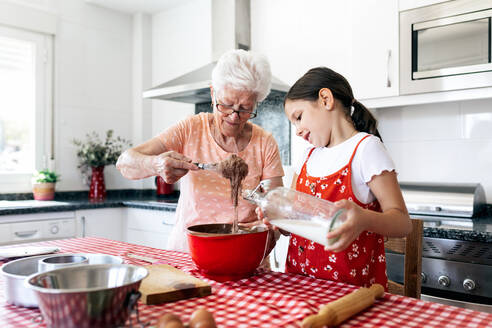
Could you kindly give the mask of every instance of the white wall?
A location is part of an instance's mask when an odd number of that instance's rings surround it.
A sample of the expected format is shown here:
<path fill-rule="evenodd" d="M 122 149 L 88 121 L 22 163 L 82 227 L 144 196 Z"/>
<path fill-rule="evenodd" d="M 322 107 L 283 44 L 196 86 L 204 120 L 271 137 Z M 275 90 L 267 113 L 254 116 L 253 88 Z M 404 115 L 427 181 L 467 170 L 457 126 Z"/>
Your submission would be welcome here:
<path fill-rule="evenodd" d="M 403 181 L 465 182 L 481 182 L 486 191 L 488 202 L 492 204 L 492 176 L 489 172 L 492 159 L 492 100 L 471 101 L 381 109 L 377 111 L 383 138 L 399 170 L 399 179 Z M 349 19 L 349 2 L 338 2 L 319 0 L 304 1 L 300 7 L 296 0 L 251 0 L 252 32 L 252 49 L 266 55 L 271 62 L 273 74 L 291 85 L 311 67 L 322 65 L 328 66 L 347 76 L 350 70 L 351 23 Z M 153 16 L 153 84 L 162 83 L 211 61 L 211 0 L 195 0 Z M 193 113 L 193 105 L 162 101 L 152 101 L 152 134 L 156 134 L 175 122 Z M 297 157 L 306 144 L 293 134 L 293 160 Z"/>
<path fill-rule="evenodd" d="M 154 86 L 165 82 L 212 62 L 211 5 L 211 0 L 195 0 L 186 2 L 175 7 L 152 16 L 152 85 Z M 194 114 L 195 105 L 191 104 L 160 100 L 144 100 L 152 103 L 152 119 L 149 129 L 154 137 L 176 122 Z M 143 187 L 148 188 L 153 187 L 153 179 L 146 179 Z M 180 188 L 178 183 L 175 188 Z"/>
<path fill-rule="evenodd" d="M 154 86 L 168 81 L 207 64 L 212 61 L 211 36 L 211 0 L 196 0 L 185 2 L 181 5 L 154 15 L 152 19 L 152 81 Z M 194 113 L 195 106 L 190 104 L 159 100 L 147 100 L 152 102 L 152 134 L 156 135 L 174 123 Z"/>
<path fill-rule="evenodd" d="M 344 75 L 348 74 L 350 70 L 350 51 L 351 42 L 350 38 L 351 32 L 348 20 L 350 5 L 349 1 L 331 1 L 317 0 L 303 1 L 301 6 L 299 0 L 251 0 L 251 28 L 252 50 L 259 52 L 267 56 L 270 62 L 273 75 L 286 83 L 291 85 L 311 68 L 318 66 L 327 66 Z M 301 138 L 295 136 L 295 128 L 292 128 L 292 143 L 291 156 L 293 165 L 309 144 Z M 284 179 L 284 185 L 290 186 L 293 168 L 286 168 L 286 175 Z M 329 35 L 336 34 L 336 42 Z"/>
<path fill-rule="evenodd" d="M 348 20 L 350 4 L 348 1 L 336 1 L 314 0 L 305 1 L 293 0 L 251 0 L 251 29 L 252 49 L 266 55 L 270 61 L 273 75 L 291 85 L 309 69 L 318 66 L 327 66 L 346 76 L 350 70 L 350 61 L 348 57 L 350 53 L 351 35 L 350 24 Z M 334 38 L 330 35 L 336 35 L 336 43 Z"/>
<path fill-rule="evenodd" d="M 130 139 L 132 138 L 131 121 L 132 24 L 131 16 L 89 5 L 80 0 L 58 1 L 57 8 L 59 15 L 58 33 L 55 39 L 55 70 L 56 110 L 55 115 L 56 137 L 56 165 L 62 176 L 62 181 L 56 185 L 58 190 L 73 190 L 88 189 L 81 182 L 80 175 L 76 168 L 77 160 L 74 146 L 69 142 L 73 138 L 83 138 L 87 132 L 95 131 L 102 135 L 107 129 L 115 129 L 115 135 Z M 113 166 L 108 166 L 105 170 L 106 185 L 107 189 L 126 188 L 133 186 L 131 181 L 123 178 Z"/>
<path fill-rule="evenodd" d="M 61 175 L 62 180 L 57 184 L 57 191 L 89 189 L 81 182 L 81 176 L 77 168 L 76 148 L 70 143 L 73 138 L 83 138 L 87 132 L 95 131 L 102 135 L 107 129 L 115 129 L 115 134 L 128 139 L 132 138 L 131 119 L 132 112 L 131 103 L 132 33 L 132 16 L 86 4 L 83 0 L 39 0 L 33 1 L 11 0 L 6 2 L 22 10 L 12 10 L 12 14 L 18 15 L 18 21 L 23 21 L 23 14 L 33 9 L 49 13 L 55 17 L 56 23 L 54 58 L 54 96 L 55 108 L 54 112 L 55 128 L 55 168 Z M 132 187 L 132 182 L 123 178 L 112 165 L 105 169 L 106 187 L 110 189 Z M 44 22 L 33 22 L 29 25 L 32 30 L 42 30 Z"/>
<path fill-rule="evenodd" d="M 377 110 L 380 131 L 399 171 L 399 181 L 454 182 L 480 182 L 484 187 L 488 203 L 492 203 L 492 175 L 490 171 L 492 167 L 492 99 L 469 101 L 381 109 Z M 321 65 L 329 67 L 348 77 L 350 70 L 351 23 L 349 17 L 349 1 L 341 2 L 314 0 L 304 1 L 301 7 L 296 0 L 251 0 L 252 10 L 252 49 L 265 54 L 271 61 L 273 74 L 291 85 L 310 68 Z M 296 136 L 293 128 L 292 158 L 294 164 L 307 143 Z M 415 6 L 415 1 L 404 1 L 406 6 Z"/>
<path fill-rule="evenodd" d="M 406 181 L 464 183 L 481 183 L 485 190 L 488 203 L 492 203 L 492 99 L 479 100 L 379 109 L 377 115 L 380 125 L 379 129 L 385 144 L 392 156 L 399 171 L 399 181 Z"/>
<path fill-rule="evenodd" d="M 82 0 L 38 0 L 34 1 L 10 0 L 20 6 L 31 5 L 57 16 L 57 31 L 55 39 L 55 84 L 56 168 L 62 175 L 62 181 L 57 185 L 58 190 L 74 190 L 87 189 L 80 181 L 74 147 L 69 141 L 75 137 L 80 138 L 92 130 L 101 133 L 110 128 L 123 137 L 130 138 L 135 129 L 132 125 L 132 64 L 132 16 L 89 5 Z M 489 171 L 492 166 L 492 100 L 479 100 L 383 109 L 377 110 L 382 136 L 400 172 L 399 179 L 409 181 L 461 182 L 481 182 L 486 191 L 488 202 L 492 204 L 492 176 Z M 302 6 L 295 0 L 252 0 L 252 49 L 264 53 L 270 59 L 274 75 L 291 84 L 311 67 L 322 65 L 330 66 L 346 76 L 350 70 L 350 27 L 348 3 L 317 0 L 304 1 Z M 182 3 L 178 6 L 152 16 L 152 85 L 162 83 L 212 61 L 211 0 L 196 0 Z M 172 124 L 194 112 L 194 105 L 163 101 L 144 100 L 142 107 L 152 103 L 152 118 L 143 120 L 142 133 L 155 135 Z M 114 167 L 107 167 L 106 172 L 107 188 L 131 188 L 136 184 L 121 177 Z M 303 147 L 302 143 L 294 143 L 293 160 Z"/>
<path fill-rule="evenodd" d="M 152 87 L 152 19 L 150 15 L 142 13 L 135 13 L 133 16 L 133 32 L 132 75 L 131 79 L 132 83 L 132 139 L 134 145 L 138 145 L 152 137 L 150 126 L 152 121 L 152 103 L 146 100 L 142 97 L 142 93 L 146 90 Z M 132 182 L 135 188 L 140 189 L 143 187 L 152 186 L 152 179 L 145 179 Z"/>

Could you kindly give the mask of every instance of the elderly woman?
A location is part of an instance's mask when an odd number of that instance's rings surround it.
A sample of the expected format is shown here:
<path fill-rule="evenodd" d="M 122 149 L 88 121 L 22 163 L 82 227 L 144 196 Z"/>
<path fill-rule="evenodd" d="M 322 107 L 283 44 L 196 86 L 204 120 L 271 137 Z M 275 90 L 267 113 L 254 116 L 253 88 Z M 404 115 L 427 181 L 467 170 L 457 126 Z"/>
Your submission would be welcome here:
<path fill-rule="evenodd" d="M 123 175 L 130 179 L 139 179 L 159 175 L 168 183 L 174 183 L 181 179 L 180 188 L 181 192 L 176 211 L 176 223 L 168 242 L 168 249 L 188 252 L 187 238 L 185 233 L 186 227 L 197 224 L 214 223 L 232 223 L 234 216 L 234 211 L 230 196 L 230 182 L 213 171 L 200 170 L 192 162 L 209 163 L 216 163 L 226 159 L 232 154 L 238 154 L 248 165 L 249 171 L 243 183 L 243 189 L 251 189 L 258 185 L 260 181 L 269 180 L 271 188 L 282 185 L 283 172 L 278 147 L 272 135 L 248 120 L 256 116 L 256 105 L 267 97 L 270 91 L 271 73 L 269 64 L 263 56 L 242 50 L 234 50 L 224 54 L 219 60 L 212 73 L 211 97 L 213 106 L 213 113 L 200 113 L 177 123 L 159 135 L 142 144 L 128 150 L 121 155 L 116 165 Z M 257 220 L 255 213 L 255 206 L 241 199 L 238 205 L 239 223 L 247 223 Z"/>

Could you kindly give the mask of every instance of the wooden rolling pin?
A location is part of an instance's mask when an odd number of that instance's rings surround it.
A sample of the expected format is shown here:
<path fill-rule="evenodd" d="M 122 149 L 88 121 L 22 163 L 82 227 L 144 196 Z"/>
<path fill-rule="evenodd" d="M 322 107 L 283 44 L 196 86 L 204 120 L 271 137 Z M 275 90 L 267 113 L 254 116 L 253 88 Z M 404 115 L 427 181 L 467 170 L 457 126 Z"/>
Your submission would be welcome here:
<path fill-rule="evenodd" d="M 374 284 L 369 288 L 363 287 L 328 304 L 322 306 L 317 314 L 306 317 L 302 322 L 302 328 L 313 328 L 338 325 L 350 317 L 372 305 L 376 298 L 381 298 L 384 294 L 384 288 L 379 284 Z"/>

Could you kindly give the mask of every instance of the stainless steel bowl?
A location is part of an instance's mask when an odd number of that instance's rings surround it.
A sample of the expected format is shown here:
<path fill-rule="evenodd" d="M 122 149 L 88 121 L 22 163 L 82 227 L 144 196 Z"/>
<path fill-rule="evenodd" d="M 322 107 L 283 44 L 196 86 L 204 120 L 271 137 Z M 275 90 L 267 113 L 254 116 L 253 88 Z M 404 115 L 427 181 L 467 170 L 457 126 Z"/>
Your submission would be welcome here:
<path fill-rule="evenodd" d="M 121 264 L 123 263 L 123 259 L 121 257 L 110 255 L 105 254 L 101 254 L 83 253 L 85 254 L 80 254 L 86 256 L 89 260 L 89 264 Z"/>
<path fill-rule="evenodd" d="M 148 270 L 143 267 L 124 264 L 99 264 L 95 265 L 77 265 L 31 275 L 25 281 L 26 286 L 34 291 L 38 297 L 39 307 L 48 327 L 111 327 L 124 325 L 139 296 L 138 290 L 141 282 L 148 274 Z"/>
<path fill-rule="evenodd" d="M 8 303 L 18 306 L 31 307 L 37 307 L 38 303 L 34 291 L 25 287 L 24 282 L 25 278 L 33 274 L 38 272 L 38 260 L 51 256 L 49 255 L 42 255 L 39 256 L 24 258 L 11 261 L 1 266 L 0 271 L 4 277 L 5 296 Z"/>
<path fill-rule="evenodd" d="M 58 269 L 64 267 L 75 265 L 84 264 L 88 264 L 90 259 L 82 254 L 57 254 L 59 255 L 54 255 L 43 258 L 38 261 L 38 272 L 43 272 Z"/>
<path fill-rule="evenodd" d="M 54 255 L 42 255 L 40 256 L 29 257 L 11 261 L 0 267 L 0 273 L 4 276 L 5 280 L 4 286 L 6 301 L 10 304 L 18 306 L 31 307 L 38 307 L 38 302 L 34 291 L 24 285 L 24 280 L 29 276 L 38 272 L 38 261 Z M 119 264 L 123 263 L 123 259 L 121 257 L 104 254 L 81 253 L 80 255 L 87 257 L 89 260 L 89 264 Z"/>

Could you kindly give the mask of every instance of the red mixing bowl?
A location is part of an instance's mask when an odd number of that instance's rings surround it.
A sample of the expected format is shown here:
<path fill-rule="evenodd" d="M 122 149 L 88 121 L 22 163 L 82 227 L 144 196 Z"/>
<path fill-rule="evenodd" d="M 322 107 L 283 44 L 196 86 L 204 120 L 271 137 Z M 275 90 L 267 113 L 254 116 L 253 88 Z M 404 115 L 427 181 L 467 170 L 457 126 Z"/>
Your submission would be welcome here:
<path fill-rule="evenodd" d="M 263 259 L 265 254 L 268 232 L 267 227 L 257 227 L 252 231 L 241 231 L 235 234 L 231 234 L 232 228 L 232 224 L 203 224 L 188 227 L 187 233 L 190 251 L 192 259 L 202 274 L 208 278 L 221 282 L 238 280 L 253 275 L 255 271 Z"/>

